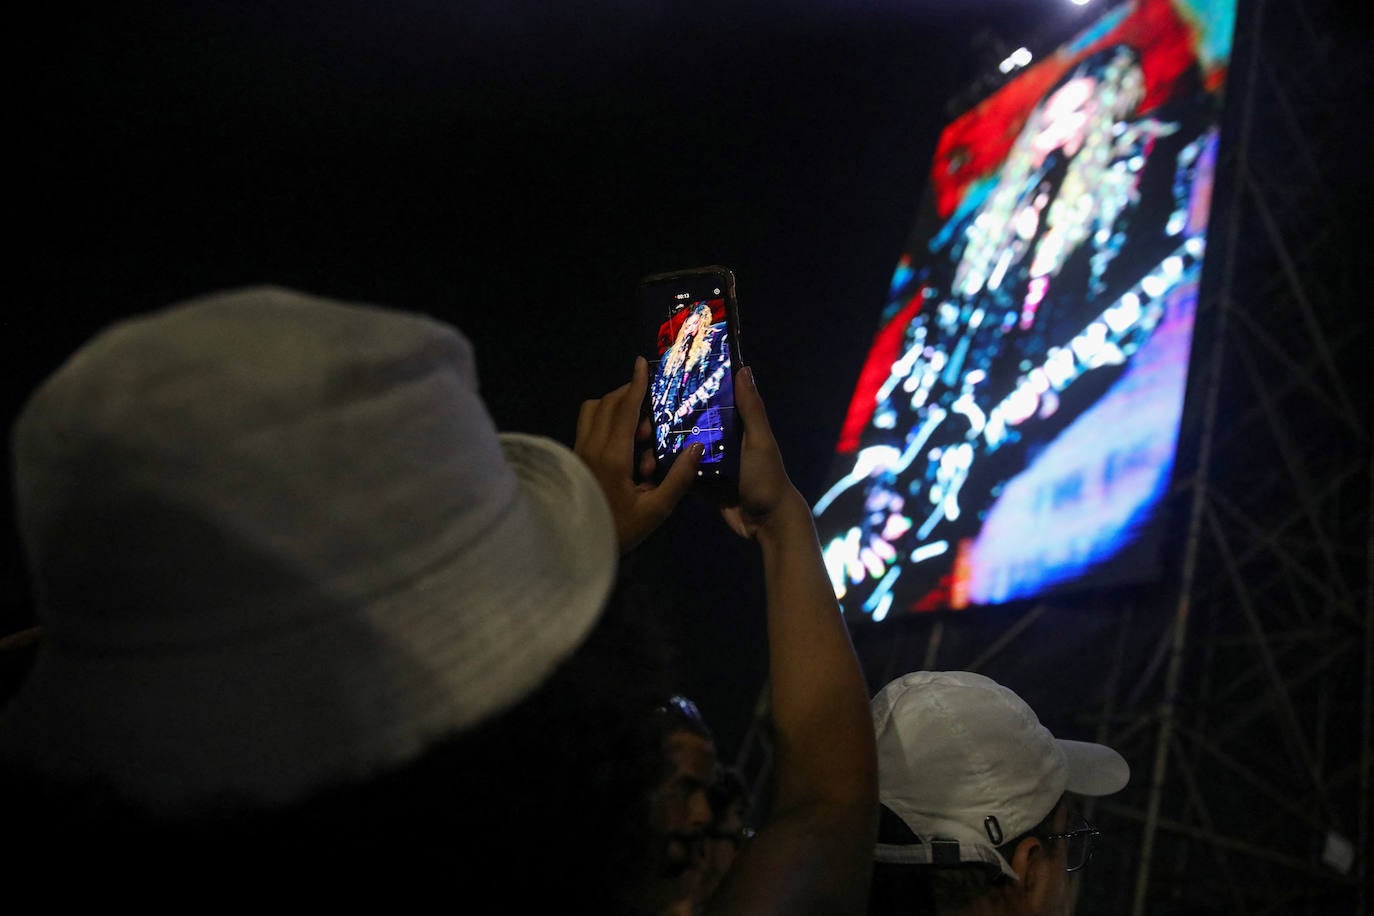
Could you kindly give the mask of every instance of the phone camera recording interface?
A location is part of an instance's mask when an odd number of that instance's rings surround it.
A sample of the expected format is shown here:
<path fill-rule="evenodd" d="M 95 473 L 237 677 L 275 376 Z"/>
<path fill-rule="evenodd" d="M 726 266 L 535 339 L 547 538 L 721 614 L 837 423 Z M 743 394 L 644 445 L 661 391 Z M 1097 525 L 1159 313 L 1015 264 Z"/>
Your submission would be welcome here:
<path fill-rule="evenodd" d="M 645 305 L 652 321 L 657 320 L 652 349 L 650 394 L 656 473 L 664 474 L 677 455 L 696 442 L 704 449 L 697 475 L 701 480 L 717 480 L 727 476 L 732 442 L 736 441 L 733 390 L 731 326 L 720 280 L 711 277 L 692 286 L 680 283 L 647 288 Z"/>

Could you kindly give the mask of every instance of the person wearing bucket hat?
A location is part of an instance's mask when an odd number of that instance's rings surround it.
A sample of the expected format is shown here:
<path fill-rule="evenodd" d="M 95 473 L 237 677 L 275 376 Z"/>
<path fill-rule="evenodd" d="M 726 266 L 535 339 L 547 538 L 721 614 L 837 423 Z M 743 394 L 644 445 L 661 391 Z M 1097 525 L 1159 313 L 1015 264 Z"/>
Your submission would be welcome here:
<path fill-rule="evenodd" d="M 1103 745 L 1054 738 L 1020 696 L 987 677 L 968 671 L 916 671 L 891 681 L 871 702 L 879 758 L 880 820 L 869 912 L 886 916 L 898 914 L 1021 914 L 1047 916 L 1069 912 L 1069 874 L 1086 865 L 1097 833 L 1078 810 L 1076 797 L 1110 795 L 1126 787 L 1130 769 L 1119 753 Z"/>
<path fill-rule="evenodd" d="M 630 464 L 647 377 L 640 360 L 629 383 L 583 406 L 573 450 L 546 438 L 497 432 L 479 395 L 473 348 L 457 329 L 424 315 L 327 299 L 273 286 L 208 294 L 110 327 L 83 346 L 32 394 L 11 431 L 16 517 L 37 600 L 42 642 L 27 678 L 0 714 L 0 763 L 19 804 L 7 808 L 11 828 L 122 852 L 121 838 L 166 842 L 191 851 L 220 840 L 241 849 L 351 845 L 435 849 L 468 893 L 501 892 L 517 910 L 552 901 L 609 913 L 630 908 L 621 891 L 642 864 L 647 829 L 636 790 L 654 779 L 657 749 L 643 746 L 642 711 L 667 692 L 658 637 L 616 585 L 617 558 L 665 520 L 694 478 L 692 455 L 657 488 L 635 484 Z M 827 587 L 808 509 L 789 481 L 752 388 L 739 408 L 747 428 L 740 505 L 724 512 L 732 528 L 761 544 L 767 583 L 770 655 L 779 733 L 798 748 L 779 755 L 780 800 L 773 848 L 742 886 L 758 899 L 843 901 L 837 911 L 861 907 L 876 798 L 876 771 L 861 674 Z M 531 843 L 560 837 L 529 881 Z M 811 869 L 808 853 L 826 853 L 836 864 Z M 815 824 L 830 831 L 809 846 L 804 838 Z"/>
<path fill-rule="evenodd" d="M 359 779 L 410 759 L 439 736 L 471 727 L 511 706 L 543 681 L 591 630 L 613 584 L 617 552 L 612 519 L 594 478 L 572 452 L 549 439 L 496 432 L 478 394 L 473 349 L 457 331 L 419 315 L 333 302 L 283 289 L 254 288 L 212 295 L 117 324 L 81 348 L 32 395 L 13 428 L 16 514 L 43 625 L 44 643 L 32 673 L 4 716 L 0 745 L 54 776 L 98 780 L 132 802 L 165 811 L 191 810 L 215 802 L 279 805 L 325 785 Z"/>

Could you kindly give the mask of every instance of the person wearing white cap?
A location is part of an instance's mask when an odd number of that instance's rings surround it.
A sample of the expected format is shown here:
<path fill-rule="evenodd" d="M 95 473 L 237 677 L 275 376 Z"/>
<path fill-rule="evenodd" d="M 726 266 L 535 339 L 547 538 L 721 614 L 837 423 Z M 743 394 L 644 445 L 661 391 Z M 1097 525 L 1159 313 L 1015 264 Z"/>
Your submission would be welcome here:
<path fill-rule="evenodd" d="M 468 901 L 493 893 L 501 911 L 619 912 L 632 904 L 620 892 L 645 865 L 644 793 L 658 776 L 659 746 L 645 744 L 644 711 L 665 693 L 654 634 L 616 586 L 618 558 L 664 521 L 695 478 L 691 455 L 657 487 L 636 484 L 631 464 L 648 373 L 639 359 L 630 382 L 582 407 L 574 450 L 543 437 L 497 432 L 479 395 L 473 348 L 457 329 L 424 315 L 331 300 L 277 287 L 252 287 L 200 297 L 112 325 L 82 347 L 32 394 L 11 431 L 16 517 L 38 605 L 41 645 L 29 675 L 0 714 L 0 753 L 9 837 L 95 852 L 109 863 L 158 843 L 160 867 L 181 851 L 206 868 L 275 849 L 299 856 L 348 846 L 407 855 L 409 877 L 433 880 Z M 860 668 L 830 594 L 808 508 L 787 477 L 756 392 L 746 383 L 738 400 L 746 431 L 739 506 L 725 511 L 728 524 L 763 548 L 778 755 L 779 813 L 726 911 L 837 912 L 861 910 L 876 809 L 876 767 Z"/>
<path fill-rule="evenodd" d="M 879 755 L 880 824 L 870 899 L 870 915 L 925 914 L 932 916 L 1056 916 L 1067 913 L 1070 897 L 1069 875 L 1086 865 L 1096 831 L 1085 822 L 1074 796 L 1104 796 L 1120 791 L 1129 781 L 1129 767 L 1119 753 L 1103 745 L 1054 738 L 1019 695 L 981 674 L 957 671 L 917 671 L 891 681 L 870 702 Z"/>

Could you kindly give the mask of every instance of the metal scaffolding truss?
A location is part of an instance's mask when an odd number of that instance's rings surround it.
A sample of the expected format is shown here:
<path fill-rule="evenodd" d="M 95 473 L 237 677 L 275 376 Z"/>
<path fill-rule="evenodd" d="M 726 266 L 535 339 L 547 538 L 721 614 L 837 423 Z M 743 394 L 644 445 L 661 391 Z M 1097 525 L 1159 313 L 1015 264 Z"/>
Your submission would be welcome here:
<path fill-rule="evenodd" d="M 1097 802 L 1091 814 L 1109 836 L 1080 886 L 1077 912 L 1113 914 L 1365 914 L 1371 912 L 1367 851 L 1371 846 L 1371 709 L 1374 704 L 1374 506 L 1374 408 L 1374 308 L 1361 259 L 1371 237 L 1361 206 L 1368 203 L 1371 126 L 1361 120 L 1370 90 L 1368 25 L 1336 0 L 1241 0 L 1194 358 L 1171 508 L 1173 523 L 1168 575 L 1156 584 L 1023 607 L 934 615 L 854 628 L 853 635 L 873 690 L 905 671 L 928 668 L 979 670 L 1016 687 L 1056 734 L 1105 741 L 1127 756 L 1134 776 L 1126 792 Z M 747 735 L 739 762 L 762 783 L 770 760 L 766 724 Z"/>
<path fill-rule="evenodd" d="M 1270 0 L 1243 7 L 1232 88 L 1231 152 L 1214 218 L 1223 222 L 1219 291 L 1212 301 L 1210 343 L 1201 336 L 1194 397 L 1198 430 L 1195 473 L 1179 482 L 1190 509 L 1174 619 L 1159 677 L 1146 679 L 1157 702 L 1119 730 L 1147 729 L 1154 752 L 1138 774 L 1150 780 L 1144 806 L 1102 804 L 1102 808 L 1141 826 L 1130 912 L 1365 913 L 1369 838 L 1371 683 L 1371 417 L 1367 367 L 1374 352 L 1368 297 L 1363 291 L 1356 213 L 1345 203 L 1366 186 L 1367 126 L 1351 123 L 1368 88 L 1367 63 L 1341 36 L 1337 5 Z M 1126 912 L 1119 897 L 1109 911 Z"/>

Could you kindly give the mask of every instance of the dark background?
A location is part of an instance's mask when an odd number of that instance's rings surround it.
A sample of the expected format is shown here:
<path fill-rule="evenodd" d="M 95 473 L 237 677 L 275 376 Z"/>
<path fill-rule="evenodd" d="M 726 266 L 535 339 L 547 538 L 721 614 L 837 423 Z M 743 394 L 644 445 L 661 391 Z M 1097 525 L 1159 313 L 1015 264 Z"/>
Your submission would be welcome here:
<path fill-rule="evenodd" d="M 12 376 L 4 405 L 7 426 L 29 390 L 83 340 L 112 320 L 210 290 L 259 281 L 428 312 L 458 324 L 475 343 L 485 397 L 500 428 L 545 433 L 571 444 L 579 403 L 621 384 L 632 368 L 634 281 L 649 272 L 720 262 L 736 270 L 747 351 L 795 482 L 812 501 L 818 495 L 846 404 L 924 186 L 925 170 L 952 99 L 996 68 L 998 41 L 1045 50 L 1103 11 L 1100 1 L 1079 9 L 1064 0 L 807 0 L 803 2 L 437 2 L 147 3 L 49 22 L 37 32 L 41 59 L 20 93 L 29 110 L 11 144 L 22 165 L 12 174 L 21 238 L 16 267 L 33 292 L 9 300 L 2 322 Z M 674 558 L 661 595 L 682 647 L 683 688 L 698 698 L 728 754 L 740 741 L 765 674 L 758 557 L 694 502 L 647 548 L 640 570 Z M 27 586 L 13 534 L 7 530 L 5 632 L 31 623 Z"/>

